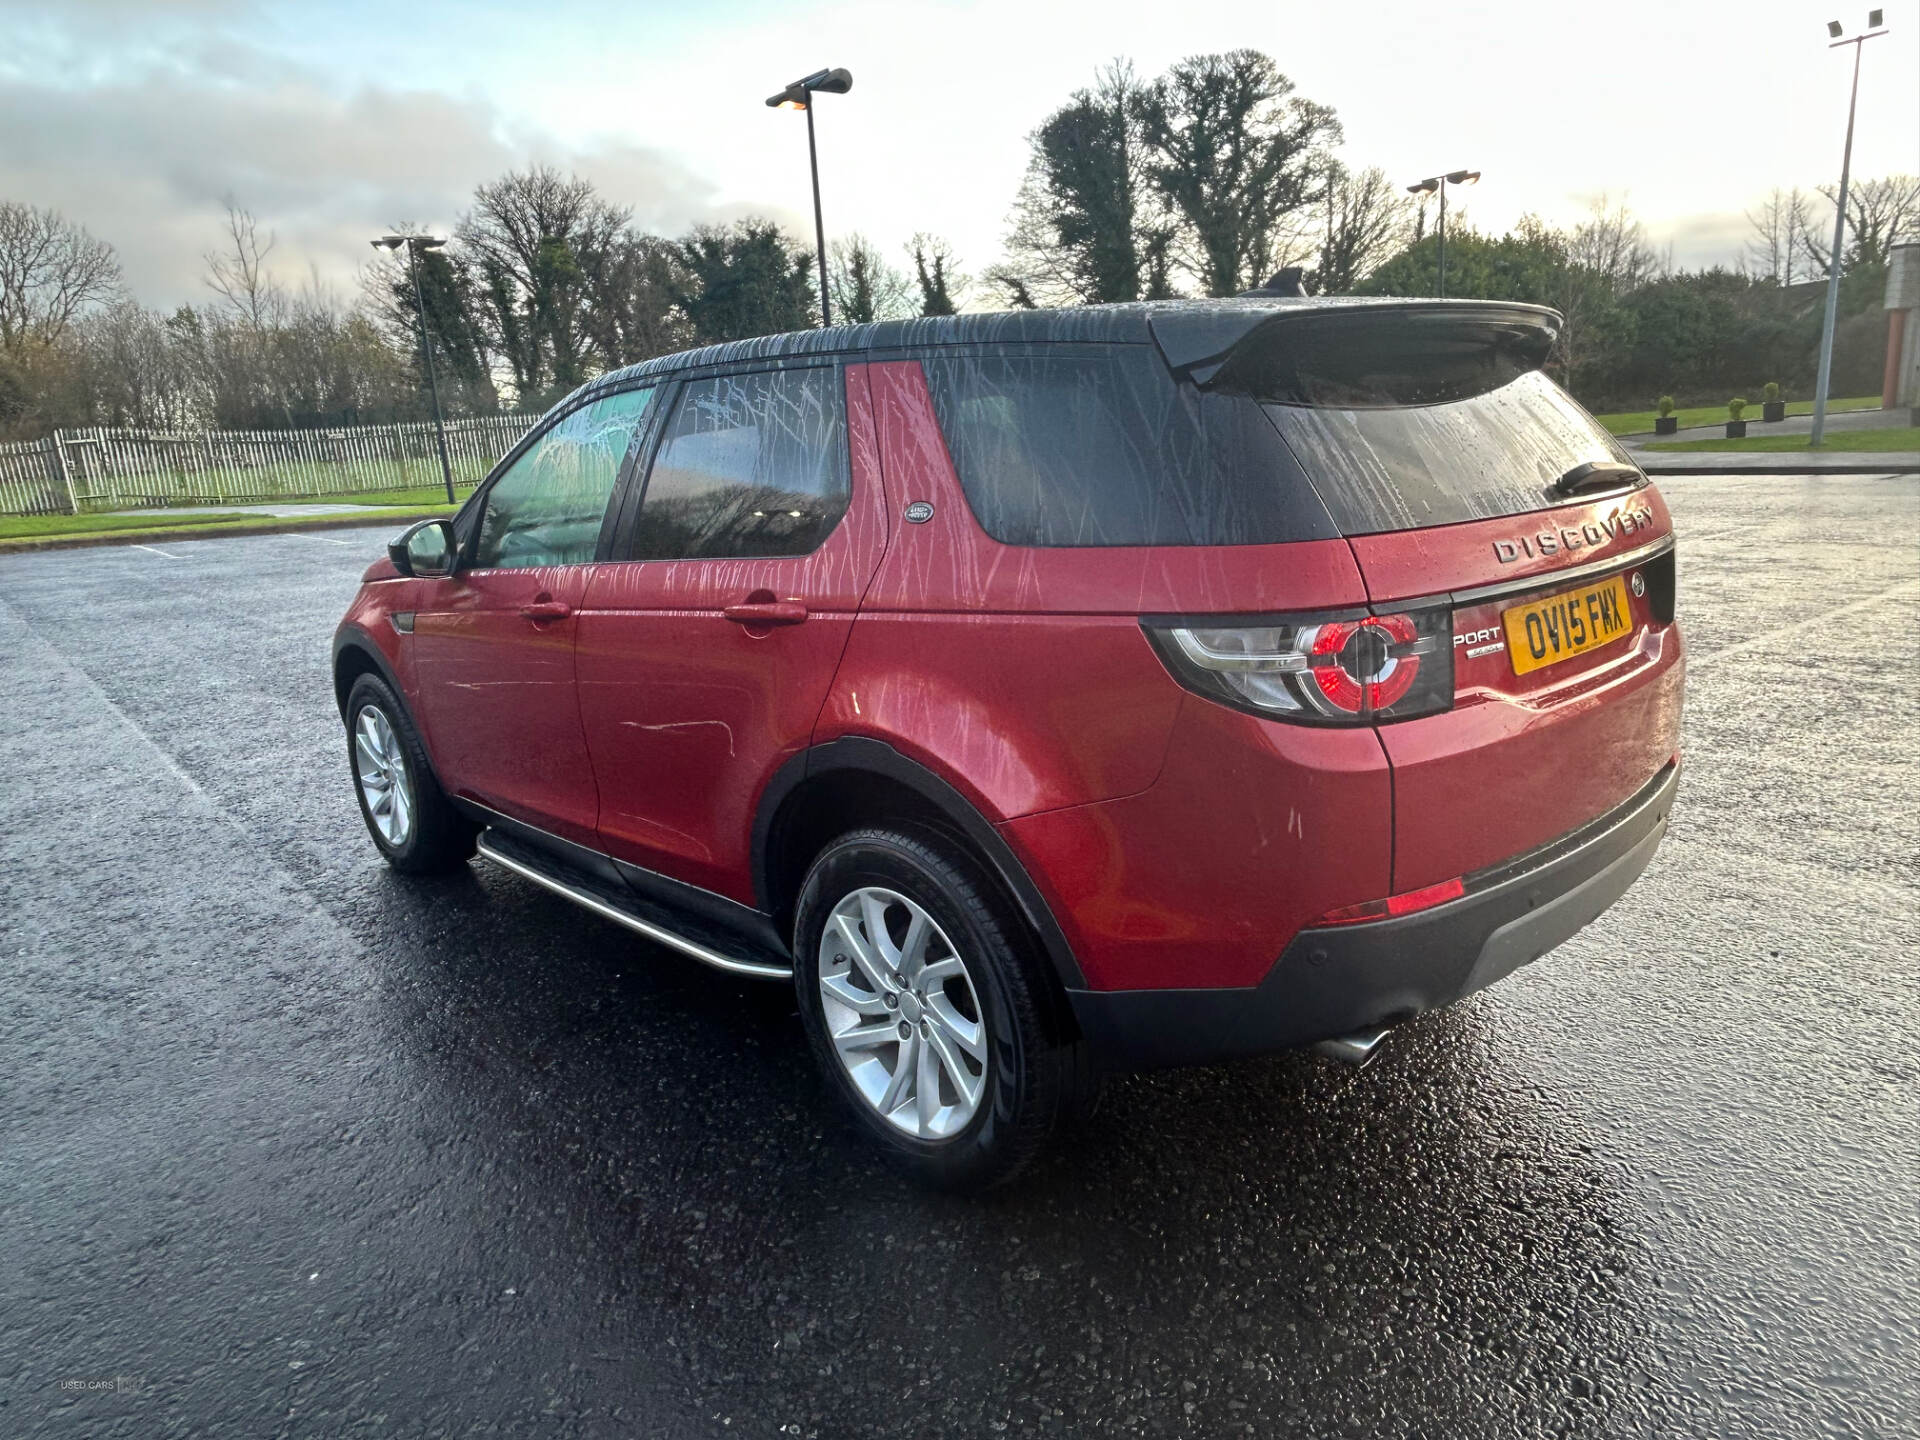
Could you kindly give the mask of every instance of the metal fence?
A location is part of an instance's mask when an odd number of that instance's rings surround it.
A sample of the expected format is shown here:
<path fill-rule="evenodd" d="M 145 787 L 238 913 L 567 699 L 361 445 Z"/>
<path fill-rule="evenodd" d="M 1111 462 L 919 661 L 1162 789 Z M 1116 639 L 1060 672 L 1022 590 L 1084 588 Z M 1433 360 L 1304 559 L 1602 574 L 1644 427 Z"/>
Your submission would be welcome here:
<path fill-rule="evenodd" d="M 308 430 L 170 432 L 101 428 L 60 431 L 43 441 L 0 444 L 0 515 L 77 513 L 81 510 L 256 502 L 354 494 L 441 484 L 441 474 L 433 424 L 412 423 Z M 455 485 L 475 485 L 532 424 L 532 417 L 501 415 L 448 422 L 445 430 Z"/>

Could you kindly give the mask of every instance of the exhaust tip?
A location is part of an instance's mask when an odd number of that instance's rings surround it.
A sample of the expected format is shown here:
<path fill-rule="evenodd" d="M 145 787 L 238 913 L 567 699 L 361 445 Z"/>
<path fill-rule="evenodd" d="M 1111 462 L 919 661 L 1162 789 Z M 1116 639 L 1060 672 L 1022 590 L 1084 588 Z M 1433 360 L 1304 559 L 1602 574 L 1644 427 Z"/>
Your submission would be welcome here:
<path fill-rule="evenodd" d="M 1374 1058 L 1388 1031 L 1387 1026 L 1378 1026 L 1318 1042 L 1312 1046 L 1314 1052 L 1324 1058 L 1336 1061 L 1354 1068 L 1363 1068 Z"/>

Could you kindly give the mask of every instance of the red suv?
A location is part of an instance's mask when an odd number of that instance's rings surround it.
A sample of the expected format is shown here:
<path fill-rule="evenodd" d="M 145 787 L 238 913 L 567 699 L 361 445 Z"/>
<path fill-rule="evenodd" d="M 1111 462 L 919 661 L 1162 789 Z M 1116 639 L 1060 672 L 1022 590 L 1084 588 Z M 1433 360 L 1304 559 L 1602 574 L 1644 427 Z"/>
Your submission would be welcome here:
<path fill-rule="evenodd" d="M 962 1186 L 1007 1179 L 1089 1100 L 1099 1071 L 1211 1062 L 1310 1044 L 1362 1061 L 1387 1027 L 1488 985 L 1588 924 L 1632 883 L 1659 845 L 1677 782 L 1683 672 L 1669 515 L 1659 494 L 1602 429 L 1540 371 L 1560 321 L 1553 311 L 1505 303 L 1246 299 L 948 317 L 783 335 L 661 358 L 595 381 L 558 406 L 496 468 L 453 519 L 414 526 L 370 570 L 334 641 L 334 676 L 359 796 L 374 843 L 400 871 L 441 870 L 480 856 L 719 970 L 792 982 L 822 1068 L 870 1134 L 927 1178 Z"/>

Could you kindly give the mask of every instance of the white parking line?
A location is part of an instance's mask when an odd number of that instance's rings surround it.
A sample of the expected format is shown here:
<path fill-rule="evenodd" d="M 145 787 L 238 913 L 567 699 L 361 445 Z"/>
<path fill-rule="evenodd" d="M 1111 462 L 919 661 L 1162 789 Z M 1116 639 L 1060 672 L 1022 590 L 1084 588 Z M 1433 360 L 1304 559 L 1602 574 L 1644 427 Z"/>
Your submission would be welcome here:
<path fill-rule="evenodd" d="M 349 546 L 355 543 L 326 536 L 301 532 L 288 532 L 296 538 L 304 538 L 337 545 Z"/>
<path fill-rule="evenodd" d="M 153 546 L 135 543 L 131 547 L 149 552 L 171 560 L 179 560 L 183 558 Z"/>

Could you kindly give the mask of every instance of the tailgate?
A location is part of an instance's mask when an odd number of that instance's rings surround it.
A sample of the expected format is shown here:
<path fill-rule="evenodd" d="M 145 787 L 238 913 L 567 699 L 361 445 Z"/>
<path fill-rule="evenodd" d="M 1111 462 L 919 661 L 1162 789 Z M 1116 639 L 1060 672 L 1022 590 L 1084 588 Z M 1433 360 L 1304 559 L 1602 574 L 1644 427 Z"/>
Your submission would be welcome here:
<path fill-rule="evenodd" d="M 1452 596 L 1456 707 L 1451 711 L 1380 728 L 1381 740 L 1395 774 L 1395 891 L 1419 888 L 1498 863 L 1564 835 L 1629 799 L 1679 750 L 1683 664 L 1673 616 L 1674 557 L 1667 511 L 1656 490 L 1649 487 L 1606 502 L 1425 531 L 1358 537 L 1351 541 L 1375 606 L 1444 594 Z"/>

